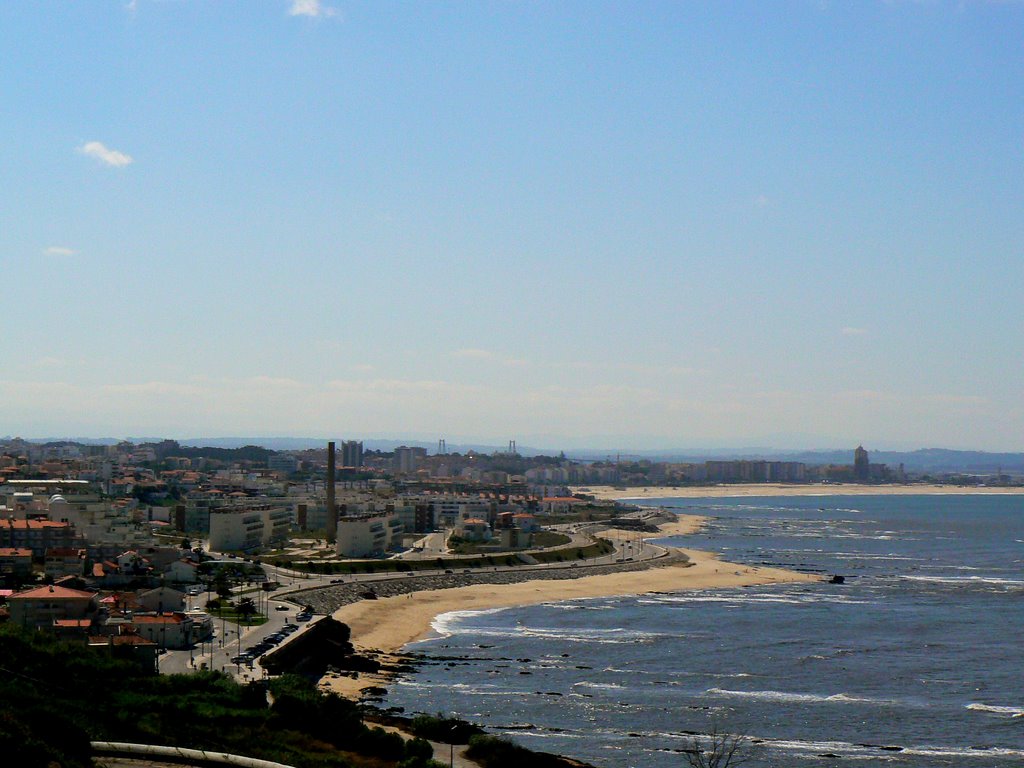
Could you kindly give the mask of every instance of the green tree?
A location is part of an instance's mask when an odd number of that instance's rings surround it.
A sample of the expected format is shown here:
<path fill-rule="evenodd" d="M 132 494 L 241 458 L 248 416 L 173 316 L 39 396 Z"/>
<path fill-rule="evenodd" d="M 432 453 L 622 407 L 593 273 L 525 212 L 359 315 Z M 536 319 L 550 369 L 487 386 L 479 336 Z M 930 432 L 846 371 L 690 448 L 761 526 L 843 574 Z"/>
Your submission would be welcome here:
<path fill-rule="evenodd" d="M 251 617 L 257 613 L 257 607 L 255 602 L 250 596 L 239 600 L 236 607 L 237 612 L 248 626 Z"/>
<path fill-rule="evenodd" d="M 225 599 L 231 596 L 232 590 L 227 578 L 223 573 L 217 575 L 218 576 L 215 582 L 215 590 L 217 594 L 221 599 Z"/>

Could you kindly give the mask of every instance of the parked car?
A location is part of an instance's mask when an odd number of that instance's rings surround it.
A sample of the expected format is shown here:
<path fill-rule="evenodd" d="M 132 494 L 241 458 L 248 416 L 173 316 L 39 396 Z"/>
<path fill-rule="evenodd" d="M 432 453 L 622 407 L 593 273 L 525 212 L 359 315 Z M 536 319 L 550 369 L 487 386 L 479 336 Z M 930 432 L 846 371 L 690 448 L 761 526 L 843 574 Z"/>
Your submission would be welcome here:
<path fill-rule="evenodd" d="M 275 610 L 278 611 L 288 611 L 289 607 L 285 605 L 277 605 L 279 606 L 275 606 Z"/>

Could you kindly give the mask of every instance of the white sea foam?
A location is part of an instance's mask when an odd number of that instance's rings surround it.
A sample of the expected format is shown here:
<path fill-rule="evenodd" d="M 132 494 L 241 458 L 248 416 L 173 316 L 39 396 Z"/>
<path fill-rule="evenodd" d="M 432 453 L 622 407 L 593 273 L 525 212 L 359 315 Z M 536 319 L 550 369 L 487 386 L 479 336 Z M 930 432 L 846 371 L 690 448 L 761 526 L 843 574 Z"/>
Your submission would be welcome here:
<path fill-rule="evenodd" d="M 1024 758 L 1024 750 L 1020 750 L 996 747 L 962 748 L 934 746 L 925 746 L 921 747 L 908 747 L 898 754 L 932 757 L 955 757 L 962 758 L 969 757 L 982 758 L 1003 757 Z"/>
<path fill-rule="evenodd" d="M 605 644 L 617 644 L 643 642 L 649 642 L 661 636 L 660 634 L 622 628 L 602 629 L 583 629 L 577 628 L 573 630 L 520 627 L 520 633 L 524 635 L 543 638 L 551 640 L 565 640 L 573 642 Z"/>
<path fill-rule="evenodd" d="M 903 580 L 959 586 L 967 586 L 983 584 L 997 586 L 1024 586 L 1024 580 L 993 577 L 969 576 L 932 576 L 902 575 L 898 577 Z"/>
<path fill-rule="evenodd" d="M 606 689 L 611 690 L 618 689 L 622 689 L 623 685 L 612 683 L 601 683 L 584 681 L 573 684 L 573 687 L 578 687 L 596 689 Z"/>
<path fill-rule="evenodd" d="M 883 751 L 881 746 L 860 745 L 843 742 L 782 740 L 765 740 L 761 742 L 766 747 L 778 750 L 796 752 L 811 752 L 815 753 L 828 752 L 848 757 L 869 757 L 874 761 L 886 754 L 894 756 L 901 755 L 910 755 L 926 757 L 988 758 L 997 757 L 1024 757 L 1024 751 L 997 747 L 984 747 L 980 748 L 940 746 L 914 746 L 904 747 L 898 751 Z"/>
<path fill-rule="evenodd" d="M 492 609 L 464 610 L 452 611 L 440 614 L 433 619 L 431 626 L 434 632 L 444 637 L 449 636 L 458 630 L 467 628 L 463 625 L 473 617 L 496 613 L 509 609 L 503 608 L 496 608 Z M 499 632 L 500 636 L 508 633 Z"/>
<path fill-rule="evenodd" d="M 824 604 L 861 605 L 873 604 L 878 601 L 855 598 L 840 594 L 821 592 L 809 592 L 800 594 L 758 593 L 745 592 L 738 594 L 693 593 L 670 595 L 662 595 L 652 598 L 640 599 L 640 604 L 722 603 L 740 605 L 755 604 L 818 605 Z"/>
<path fill-rule="evenodd" d="M 988 705 L 980 703 L 972 703 L 965 706 L 969 710 L 980 711 L 995 714 L 1006 715 L 1013 718 L 1024 718 L 1024 707 Z"/>
<path fill-rule="evenodd" d="M 985 747 L 917 746 L 901 747 L 899 751 L 883 749 L 884 745 L 856 744 L 842 741 L 781 739 L 768 739 L 756 738 L 755 742 L 758 746 L 775 751 L 812 754 L 831 753 L 850 759 L 890 760 L 899 755 L 910 755 L 930 757 L 1017 757 L 1024 756 L 1024 751 L 997 747 Z M 642 737 L 688 741 L 695 738 L 699 741 L 710 740 L 710 734 L 682 734 L 663 732 L 639 732 Z"/>
<path fill-rule="evenodd" d="M 796 693 L 770 690 L 758 691 L 740 691 L 716 688 L 711 688 L 705 692 L 712 695 L 770 701 L 797 703 L 864 703 L 880 705 L 888 705 L 896 703 L 894 701 L 857 697 L 844 693 L 826 695 L 820 694 Z"/>

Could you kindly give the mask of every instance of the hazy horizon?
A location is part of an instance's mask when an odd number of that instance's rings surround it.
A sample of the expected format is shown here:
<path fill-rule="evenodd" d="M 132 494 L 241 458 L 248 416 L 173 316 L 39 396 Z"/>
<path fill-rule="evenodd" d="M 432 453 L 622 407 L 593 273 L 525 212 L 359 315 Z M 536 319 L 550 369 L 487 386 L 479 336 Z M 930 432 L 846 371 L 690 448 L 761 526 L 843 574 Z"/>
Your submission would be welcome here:
<path fill-rule="evenodd" d="M 973 446 L 927 446 L 911 444 L 874 443 L 862 441 L 848 445 L 841 443 L 799 444 L 787 445 L 783 443 L 714 444 L 692 445 L 623 440 L 617 443 L 613 438 L 560 438 L 556 436 L 527 436 L 526 439 L 516 439 L 517 450 L 545 452 L 553 454 L 564 451 L 579 455 L 606 452 L 610 455 L 620 454 L 627 459 L 631 453 L 647 455 L 713 455 L 830 453 L 848 451 L 852 457 L 854 448 L 861 444 L 873 453 L 905 453 L 934 450 L 986 454 L 1010 453 L 1024 455 L 1024 451 L 999 451 Z M 367 443 L 421 445 L 435 449 L 438 440 L 427 436 L 408 434 L 374 434 L 306 435 L 284 434 L 244 435 L 203 435 L 199 434 L 161 435 L 127 434 L 123 435 L 56 435 L 0 435 L 0 440 L 23 439 L 31 442 L 82 441 L 94 442 L 127 440 L 136 443 L 158 441 L 168 439 L 195 446 L 222 444 L 281 446 L 286 442 L 324 444 L 328 441 L 357 440 Z M 444 437 L 449 451 L 465 448 L 490 448 L 500 452 L 508 446 L 508 441 L 486 436 L 453 435 Z M 274 450 L 293 450 L 285 447 L 275 447 Z"/>
<path fill-rule="evenodd" d="M 316 0 L 133 2 L 2 4 L 0 191 L 0 264 L 7 289 L 0 358 L 0 431 L 13 434 L 328 435 L 489 436 L 487 442 L 595 447 L 726 446 L 933 446 L 1004 451 L 1024 449 L 1024 325 L 1019 305 L 1024 270 L 1024 3 L 827 2 L 463 4 L 414 5 Z"/>

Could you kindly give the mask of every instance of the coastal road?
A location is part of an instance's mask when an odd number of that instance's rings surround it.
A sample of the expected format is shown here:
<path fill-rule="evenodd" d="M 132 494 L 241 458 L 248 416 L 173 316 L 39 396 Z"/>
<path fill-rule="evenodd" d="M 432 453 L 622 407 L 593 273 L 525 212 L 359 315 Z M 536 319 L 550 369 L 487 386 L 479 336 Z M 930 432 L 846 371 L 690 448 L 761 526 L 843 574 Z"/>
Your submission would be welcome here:
<path fill-rule="evenodd" d="M 231 663 L 230 659 L 281 628 L 294 618 L 300 607 L 289 599 L 292 595 L 337 583 L 367 583 L 405 578 L 413 585 L 421 578 L 442 576 L 452 571 L 461 572 L 459 568 L 435 569 L 412 572 L 403 577 L 394 572 L 367 574 L 350 574 L 342 577 L 322 574 L 308 574 L 264 564 L 264 568 L 270 580 L 281 585 L 271 593 L 260 593 L 259 599 L 265 603 L 264 611 L 268 620 L 264 625 L 248 627 L 214 619 L 215 635 L 210 642 L 205 642 L 190 650 L 170 650 L 158 657 L 158 666 L 162 673 L 181 673 L 198 670 L 206 663 L 206 668 L 225 671 L 244 679 L 258 678 L 263 673 L 257 662 L 251 670 L 245 666 Z M 603 565 L 658 558 L 666 554 L 666 548 L 646 542 L 641 538 L 625 532 L 621 537 L 606 536 L 616 547 L 612 553 L 584 561 L 493 566 L 486 572 L 529 572 L 535 570 L 574 569 L 583 577 L 588 566 Z M 573 540 L 574 547 L 591 542 L 591 537 L 567 527 L 565 531 Z M 309 623 L 299 623 L 300 631 L 287 638 L 282 645 L 306 629 Z M 201 602 L 203 596 L 197 596 L 196 601 Z"/>
<path fill-rule="evenodd" d="M 234 656 L 259 642 L 263 638 L 280 630 L 288 622 L 296 623 L 301 628 L 285 640 L 303 633 L 312 622 L 295 622 L 295 616 L 299 609 L 294 604 L 276 600 L 272 597 L 268 600 L 267 623 L 247 627 L 214 618 L 215 633 L 214 637 L 190 650 L 170 650 L 158 657 L 159 671 L 165 674 L 184 673 L 201 669 L 204 662 L 207 669 L 224 671 L 243 679 L 256 679 L 262 675 L 262 670 L 256 663 L 251 671 L 245 664 L 239 665 L 230 661 Z M 276 610 L 280 606 L 287 610 Z"/>

